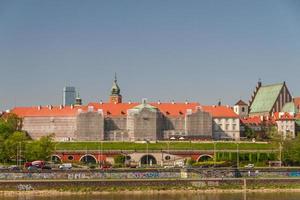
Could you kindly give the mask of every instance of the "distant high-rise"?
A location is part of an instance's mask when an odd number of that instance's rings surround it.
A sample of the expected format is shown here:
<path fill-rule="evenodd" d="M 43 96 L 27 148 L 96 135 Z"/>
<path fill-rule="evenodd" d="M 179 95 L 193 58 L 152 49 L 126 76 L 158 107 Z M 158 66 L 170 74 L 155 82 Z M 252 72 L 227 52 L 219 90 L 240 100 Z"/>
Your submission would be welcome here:
<path fill-rule="evenodd" d="M 64 87 L 63 92 L 63 104 L 64 106 L 73 105 L 75 104 L 76 96 L 76 91 L 75 87 Z"/>

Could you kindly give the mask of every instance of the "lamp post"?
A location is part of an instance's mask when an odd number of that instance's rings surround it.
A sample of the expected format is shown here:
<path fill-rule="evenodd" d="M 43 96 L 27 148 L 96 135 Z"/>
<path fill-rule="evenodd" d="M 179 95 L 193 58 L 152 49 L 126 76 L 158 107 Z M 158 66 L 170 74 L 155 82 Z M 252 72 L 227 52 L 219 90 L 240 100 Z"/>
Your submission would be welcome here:
<path fill-rule="evenodd" d="M 237 168 L 239 168 L 239 143 L 237 143 Z"/>

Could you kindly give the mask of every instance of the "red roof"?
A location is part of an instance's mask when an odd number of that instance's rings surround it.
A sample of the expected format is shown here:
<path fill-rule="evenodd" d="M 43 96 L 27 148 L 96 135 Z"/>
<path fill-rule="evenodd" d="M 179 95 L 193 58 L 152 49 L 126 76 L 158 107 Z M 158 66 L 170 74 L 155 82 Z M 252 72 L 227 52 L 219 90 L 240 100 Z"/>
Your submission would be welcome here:
<path fill-rule="evenodd" d="M 276 120 L 294 120 L 294 116 L 293 116 L 286 112 L 283 113 L 275 112 L 273 117 L 275 121 Z"/>
<path fill-rule="evenodd" d="M 36 106 L 34 107 L 18 107 L 14 108 L 11 112 L 16 114 L 20 117 L 31 116 L 36 117 L 40 117 L 59 116 L 75 116 L 79 109 L 81 109 L 84 111 L 88 110 L 86 106 L 73 106 L 75 107 L 69 106 L 62 107 L 58 106 Z"/>
<path fill-rule="evenodd" d="M 233 111 L 231 107 L 227 106 L 202 106 L 203 110 L 210 113 L 212 116 L 213 117 L 217 117 L 234 118 L 239 118 L 239 116 Z"/>
<path fill-rule="evenodd" d="M 300 97 L 295 97 L 293 101 L 294 101 L 294 105 L 297 106 L 295 107 L 299 109 L 300 107 Z M 299 112 L 300 112 L 300 111 L 299 110 Z"/>
<path fill-rule="evenodd" d="M 92 106 L 94 111 L 97 111 L 98 109 L 102 109 L 105 116 L 127 116 L 127 110 L 131 109 L 136 106 L 140 105 L 140 103 L 117 103 L 119 104 L 111 103 L 90 103 L 86 106 L 73 106 L 75 107 L 68 106 L 64 107 L 56 106 L 52 106 L 51 109 L 46 106 L 41 107 L 37 106 L 33 107 L 17 107 L 12 110 L 12 113 L 14 113 L 21 117 L 30 116 L 36 117 L 41 116 L 75 116 L 80 108 L 83 111 L 87 111 L 88 107 Z M 201 105 L 198 103 L 148 103 L 151 105 L 158 108 L 162 113 L 168 116 L 174 116 L 172 117 L 178 116 L 185 115 L 188 109 L 191 109 L 193 113 Z"/>
<path fill-rule="evenodd" d="M 261 117 L 257 116 L 253 116 L 255 117 L 242 118 L 241 121 L 243 124 L 253 124 L 258 125 L 262 123 Z"/>

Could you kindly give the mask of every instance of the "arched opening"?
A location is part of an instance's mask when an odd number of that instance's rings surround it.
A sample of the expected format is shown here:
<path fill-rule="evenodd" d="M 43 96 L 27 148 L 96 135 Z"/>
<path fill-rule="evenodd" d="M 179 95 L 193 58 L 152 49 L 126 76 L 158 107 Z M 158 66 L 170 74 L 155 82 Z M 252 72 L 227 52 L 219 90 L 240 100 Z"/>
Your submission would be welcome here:
<path fill-rule="evenodd" d="M 144 155 L 141 159 L 141 161 L 140 161 L 142 165 L 150 165 L 150 166 L 158 164 L 157 163 L 157 162 L 154 156 L 150 155 Z"/>
<path fill-rule="evenodd" d="M 61 158 L 57 155 L 52 155 L 51 157 L 51 161 L 55 163 L 62 163 L 62 162 Z"/>
<path fill-rule="evenodd" d="M 85 164 L 96 164 L 97 161 L 95 157 L 91 155 L 85 155 L 80 158 L 80 162 L 81 162 Z"/>
<path fill-rule="evenodd" d="M 198 162 L 212 161 L 213 160 L 213 156 L 209 155 L 201 155 L 200 157 L 199 155 Z"/>

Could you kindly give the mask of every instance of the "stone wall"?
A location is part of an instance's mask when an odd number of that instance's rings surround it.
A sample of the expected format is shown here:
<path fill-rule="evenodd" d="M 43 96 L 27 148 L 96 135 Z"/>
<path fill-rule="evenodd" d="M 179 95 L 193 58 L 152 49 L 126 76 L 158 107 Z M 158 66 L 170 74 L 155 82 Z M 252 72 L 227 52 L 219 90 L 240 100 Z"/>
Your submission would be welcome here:
<path fill-rule="evenodd" d="M 185 122 L 185 126 L 186 130 L 185 131 L 187 136 L 195 137 L 212 138 L 212 118 L 210 114 L 199 109 L 196 112 L 192 113 L 186 115 Z"/>
<path fill-rule="evenodd" d="M 55 134 L 55 139 L 59 141 L 64 141 L 71 140 L 75 137 L 74 133 L 76 129 L 76 117 L 25 117 L 23 120 L 23 124 L 22 129 L 28 133 L 32 139 L 38 139 L 43 136 L 45 136 L 51 134 Z"/>
<path fill-rule="evenodd" d="M 75 138 L 73 139 L 80 141 L 87 141 L 104 140 L 104 118 L 102 113 L 100 112 L 86 112 L 82 113 L 79 113 L 76 117 L 76 125 Z"/>

